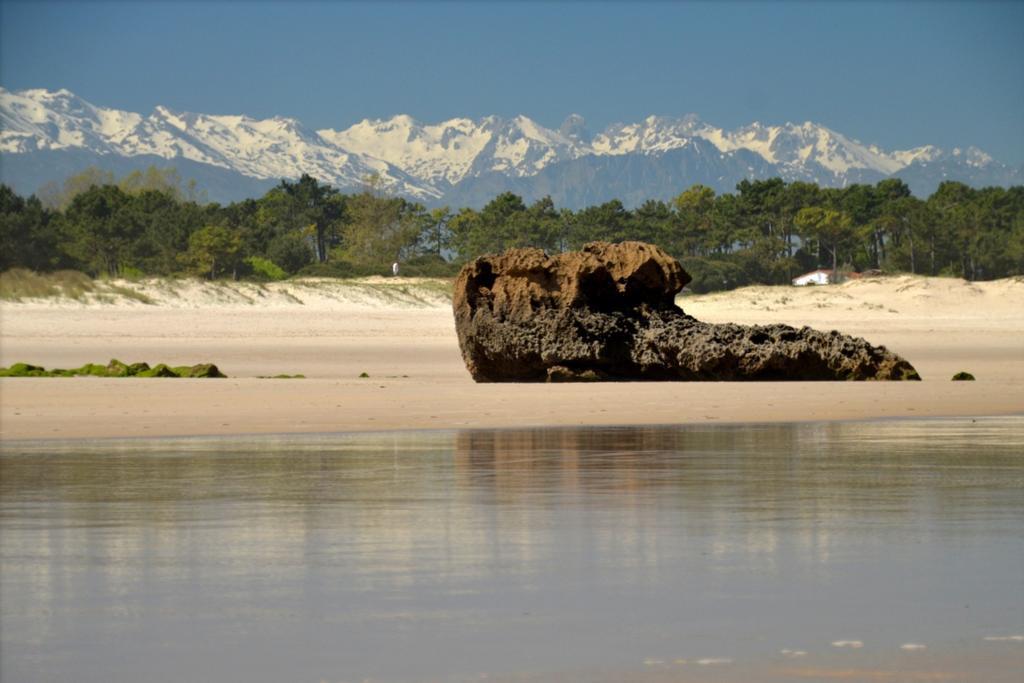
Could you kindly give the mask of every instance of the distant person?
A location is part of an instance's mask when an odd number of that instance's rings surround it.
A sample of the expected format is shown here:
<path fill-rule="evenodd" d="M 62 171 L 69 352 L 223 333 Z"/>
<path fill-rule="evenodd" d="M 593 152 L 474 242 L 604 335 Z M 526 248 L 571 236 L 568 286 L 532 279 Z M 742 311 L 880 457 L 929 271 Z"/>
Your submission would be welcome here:
<path fill-rule="evenodd" d="M 397 261 L 392 264 L 392 270 L 393 276 L 397 277 L 399 274 L 399 264 Z"/>

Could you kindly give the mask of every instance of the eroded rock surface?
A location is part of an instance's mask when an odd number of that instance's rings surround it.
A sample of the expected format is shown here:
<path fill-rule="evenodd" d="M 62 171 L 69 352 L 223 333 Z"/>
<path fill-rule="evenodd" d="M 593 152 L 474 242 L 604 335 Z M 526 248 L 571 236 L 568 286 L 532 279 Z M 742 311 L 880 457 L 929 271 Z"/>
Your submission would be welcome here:
<path fill-rule="evenodd" d="M 912 366 L 900 356 L 851 336 L 783 325 L 752 326 L 707 324 L 690 317 L 675 305 L 675 296 L 691 279 L 676 260 L 654 245 L 637 242 L 610 243 L 596 242 L 585 245 L 581 251 L 549 256 L 539 249 L 514 249 L 497 256 L 484 256 L 466 265 L 456 279 L 453 304 L 459 344 L 468 369 L 476 381 L 703 380 L 847 380 L 920 379 Z"/>

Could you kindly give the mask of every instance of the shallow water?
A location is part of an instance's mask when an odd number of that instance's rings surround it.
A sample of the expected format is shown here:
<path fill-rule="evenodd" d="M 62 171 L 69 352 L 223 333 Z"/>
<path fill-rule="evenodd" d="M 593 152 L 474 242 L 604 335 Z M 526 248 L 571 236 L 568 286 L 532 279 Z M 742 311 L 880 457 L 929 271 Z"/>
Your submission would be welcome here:
<path fill-rule="evenodd" d="M 1024 417 L 788 425 L 446 432 L 309 437 L 6 444 L 0 460 L 0 677 L 6 681 L 132 681 L 679 680 L 683 681 L 880 680 L 1019 681 L 1024 654 Z"/>

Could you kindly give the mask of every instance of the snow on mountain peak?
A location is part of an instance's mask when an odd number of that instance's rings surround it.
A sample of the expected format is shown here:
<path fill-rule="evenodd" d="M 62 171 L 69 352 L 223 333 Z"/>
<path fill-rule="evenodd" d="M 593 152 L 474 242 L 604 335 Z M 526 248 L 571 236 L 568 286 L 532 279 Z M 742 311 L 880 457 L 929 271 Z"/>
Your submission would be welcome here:
<path fill-rule="evenodd" d="M 759 121 L 731 132 L 706 126 L 697 133 L 712 142 L 724 153 L 744 149 L 754 152 L 770 163 L 779 165 L 794 177 L 808 173 L 809 167 L 818 167 L 837 177 L 845 174 L 852 169 L 873 171 L 888 175 L 912 162 L 912 158 L 906 159 L 897 153 L 887 153 L 875 146 L 868 146 L 814 122 L 806 121 L 801 124 L 786 123 L 780 126 L 766 126 Z"/>
<path fill-rule="evenodd" d="M 396 193 L 425 200 L 441 198 L 450 187 L 470 177 L 498 174 L 519 178 L 533 176 L 553 164 L 589 156 L 660 155 L 687 147 L 702 153 L 713 147 L 724 161 L 736 155 L 756 155 L 786 179 L 807 179 L 828 184 L 842 184 L 875 174 L 886 176 L 914 164 L 927 164 L 949 159 L 980 169 L 994 163 L 990 156 L 973 147 L 948 154 L 933 146 L 887 152 L 810 121 L 772 125 L 756 122 L 729 131 L 701 121 L 694 113 L 679 117 L 649 115 L 640 122 L 611 124 L 595 136 L 587 131 L 584 116 L 571 113 L 557 129 L 549 129 L 523 114 L 508 118 L 493 115 L 475 119 L 460 117 L 431 124 L 402 113 L 387 119 L 365 119 L 343 130 L 309 130 L 297 119 L 280 116 L 257 120 L 244 115 L 210 115 L 174 111 L 161 105 L 148 115 L 96 107 L 64 89 L 53 91 L 38 89 L 10 92 L 0 87 L 0 153 L 19 154 L 45 150 L 83 149 L 101 155 L 179 157 L 263 179 L 298 177 L 303 172 L 340 187 L 359 186 L 369 173 L 379 174 L 386 188 Z M 741 162 L 753 172 L 754 160 L 749 156 Z"/>
<path fill-rule="evenodd" d="M 522 114 L 507 120 L 497 116 L 488 116 L 480 119 L 456 118 L 434 124 L 424 124 L 406 115 L 399 115 L 386 120 L 364 120 L 342 131 L 327 129 L 318 132 L 322 138 L 339 147 L 384 160 L 429 183 L 456 184 L 468 175 L 494 171 L 520 176 L 532 175 L 551 162 L 580 155 L 577 142 L 563 134 L 543 127 Z"/>
<path fill-rule="evenodd" d="M 385 186 L 405 195 L 427 199 L 440 196 L 435 188 L 412 177 L 382 160 L 339 148 L 331 144 L 293 118 L 281 117 L 259 120 L 242 115 L 211 115 L 175 112 L 164 106 L 157 106 L 147 118 L 131 112 L 95 107 L 65 90 L 54 92 L 39 89 L 13 92 L 0 89 L 0 153 L 25 153 L 40 150 L 84 149 L 95 153 L 128 156 L 152 155 L 167 159 L 180 158 L 236 171 L 253 178 L 294 178 L 306 173 L 339 186 L 354 186 L 371 173 L 379 174 Z"/>
<path fill-rule="evenodd" d="M 595 137 L 592 144 L 593 154 L 618 155 L 635 153 L 650 154 L 660 154 L 687 145 L 693 135 L 696 119 L 687 117 L 676 119 L 668 117 L 651 115 L 639 123 L 627 124 L 616 123 L 609 126 L 600 134 Z"/>
<path fill-rule="evenodd" d="M 328 129 L 317 131 L 320 137 L 334 146 L 385 161 L 429 183 L 455 183 L 463 177 L 485 145 L 489 136 L 484 129 L 486 124 L 462 118 L 453 119 L 432 125 L 425 125 L 408 115 L 400 115 L 384 120 L 364 120 L 342 131 Z"/>

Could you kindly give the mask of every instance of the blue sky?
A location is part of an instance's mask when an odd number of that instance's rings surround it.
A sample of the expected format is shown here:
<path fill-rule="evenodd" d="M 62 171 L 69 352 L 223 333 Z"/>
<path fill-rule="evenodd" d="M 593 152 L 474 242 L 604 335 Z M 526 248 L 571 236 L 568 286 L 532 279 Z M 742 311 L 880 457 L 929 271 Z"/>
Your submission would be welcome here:
<path fill-rule="evenodd" d="M 595 132 L 613 121 L 636 121 L 650 114 L 679 115 L 690 112 L 728 128 L 758 120 L 768 123 L 816 121 L 866 142 L 901 148 L 930 143 L 946 147 L 976 145 L 1004 162 L 1024 165 L 1024 2 L 678 3 L 485 3 L 81 2 L 61 3 L 0 1 L 0 84 L 10 89 L 65 87 L 95 104 L 148 113 L 157 104 L 184 111 L 294 116 L 313 128 L 343 128 L 359 120 L 405 113 L 428 122 L 459 116 L 524 114 L 554 128 L 571 112 L 581 113 Z"/>

